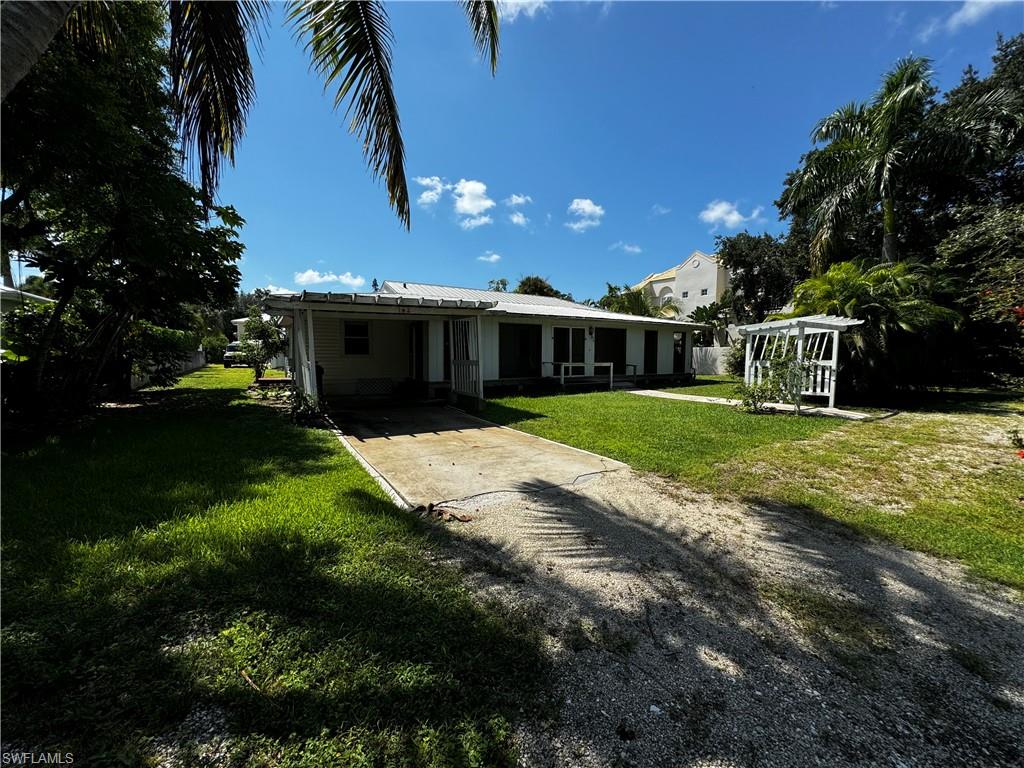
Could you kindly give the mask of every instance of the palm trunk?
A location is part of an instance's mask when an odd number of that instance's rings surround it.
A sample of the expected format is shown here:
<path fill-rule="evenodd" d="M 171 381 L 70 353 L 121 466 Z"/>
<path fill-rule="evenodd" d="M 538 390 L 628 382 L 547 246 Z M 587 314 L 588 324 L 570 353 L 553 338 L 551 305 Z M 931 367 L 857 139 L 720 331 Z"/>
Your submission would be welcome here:
<path fill-rule="evenodd" d="M 43 3 L 32 0 L 5 0 L 0 8 L 0 43 L 3 53 L 0 75 L 2 94 L 4 100 L 18 83 L 24 78 L 40 58 L 64 24 L 69 14 L 80 3 L 76 1 L 52 0 Z"/>
<path fill-rule="evenodd" d="M 887 262 L 891 263 L 897 261 L 897 252 L 896 217 L 894 205 L 894 201 L 890 196 L 883 200 L 883 259 Z"/>

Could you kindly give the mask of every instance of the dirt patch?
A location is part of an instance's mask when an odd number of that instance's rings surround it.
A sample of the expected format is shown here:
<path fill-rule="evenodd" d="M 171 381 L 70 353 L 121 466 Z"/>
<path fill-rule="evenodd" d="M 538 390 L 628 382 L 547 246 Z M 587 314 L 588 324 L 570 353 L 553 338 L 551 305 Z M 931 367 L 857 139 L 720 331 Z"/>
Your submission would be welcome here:
<path fill-rule="evenodd" d="M 585 485 L 535 492 L 492 494 L 453 505 L 474 519 L 449 531 L 455 540 L 450 556 L 482 598 L 529 611 L 543 624 L 556 673 L 552 710 L 523 722 L 518 733 L 524 766 L 828 765 L 1013 765 L 1023 760 L 1019 735 L 1024 731 L 1024 606 L 1007 590 L 972 584 L 957 565 L 857 538 L 842 527 L 785 511 L 716 500 L 657 477 L 621 470 L 596 477 Z"/>

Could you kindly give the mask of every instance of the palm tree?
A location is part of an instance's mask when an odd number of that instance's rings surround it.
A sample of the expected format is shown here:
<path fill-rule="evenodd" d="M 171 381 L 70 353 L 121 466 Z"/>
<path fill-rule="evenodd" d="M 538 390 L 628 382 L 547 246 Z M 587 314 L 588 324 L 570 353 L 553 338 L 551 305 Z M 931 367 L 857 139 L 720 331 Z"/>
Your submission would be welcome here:
<path fill-rule="evenodd" d="M 606 295 L 597 302 L 597 306 L 615 312 L 640 316 L 673 318 L 678 315 L 678 308 L 673 304 L 669 302 L 661 304 L 656 303 L 644 288 L 635 288 L 625 285 L 621 287 L 608 283 Z"/>
<path fill-rule="evenodd" d="M 800 283 L 794 291 L 792 317 L 820 314 L 835 315 L 864 320 L 864 324 L 849 335 L 853 345 L 854 356 L 870 366 L 879 366 L 890 351 L 892 338 L 901 333 L 919 335 L 945 327 L 956 327 L 961 321 L 960 314 L 937 303 L 934 298 L 945 291 L 945 286 L 927 266 L 906 262 L 878 264 L 867 268 L 854 262 L 842 262 L 832 266 L 823 274 Z"/>
<path fill-rule="evenodd" d="M 710 332 L 699 331 L 702 346 L 713 345 L 718 331 L 728 324 L 728 314 L 730 306 L 727 301 L 716 301 L 709 304 L 697 307 L 688 315 L 688 319 L 694 322 L 710 326 Z"/>
<path fill-rule="evenodd" d="M 203 193 L 212 201 L 224 159 L 234 162 L 234 151 L 244 132 L 247 117 L 256 95 L 249 50 L 250 42 L 259 45 L 268 15 L 268 0 L 235 0 L 228 2 L 204 2 L 200 0 L 171 0 L 167 3 L 170 26 L 170 73 L 179 129 L 189 163 L 197 162 Z M 293 0 L 286 19 L 301 40 L 326 88 L 335 88 L 335 109 L 348 101 L 349 131 L 359 138 L 372 176 L 384 179 L 391 206 L 407 229 L 410 224 L 410 210 L 399 116 L 391 75 L 392 35 L 385 6 L 378 0 Z M 63 26 L 84 35 L 99 31 L 98 38 L 111 43 L 104 21 L 106 3 L 5 0 L 2 6 L 2 95 L 4 99 L 38 60 Z M 499 49 L 499 15 L 495 0 L 462 0 L 476 48 L 488 57 L 492 75 L 496 69 Z"/>
<path fill-rule="evenodd" d="M 778 205 L 784 217 L 806 211 L 812 228 L 811 258 L 817 274 L 821 273 L 846 221 L 864 203 L 880 208 L 883 233 L 882 253 L 885 261 L 896 261 L 899 230 L 895 206 L 905 177 L 912 168 L 937 164 L 964 163 L 970 156 L 999 151 L 1022 125 L 1021 108 L 1015 95 L 1005 90 L 990 91 L 954 110 L 931 110 L 935 89 L 931 82 L 932 72 L 928 58 L 903 58 L 885 77 L 881 87 L 869 103 L 848 103 L 820 121 L 812 133 L 812 141 L 826 145 L 807 154 L 801 168 L 792 175 Z"/>

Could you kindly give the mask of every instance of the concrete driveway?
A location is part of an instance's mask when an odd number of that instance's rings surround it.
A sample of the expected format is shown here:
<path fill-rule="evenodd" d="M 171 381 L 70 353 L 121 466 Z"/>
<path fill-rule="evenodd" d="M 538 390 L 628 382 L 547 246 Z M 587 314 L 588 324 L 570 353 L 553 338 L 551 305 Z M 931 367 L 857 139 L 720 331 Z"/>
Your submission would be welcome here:
<path fill-rule="evenodd" d="M 627 468 L 623 463 L 497 425 L 448 407 L 388 407 L 336 413 L 334 418 L 350 446 L 412 506 L 455 500 L 489 492 L 512 491 L 572 484 L 596 473 Z"/>

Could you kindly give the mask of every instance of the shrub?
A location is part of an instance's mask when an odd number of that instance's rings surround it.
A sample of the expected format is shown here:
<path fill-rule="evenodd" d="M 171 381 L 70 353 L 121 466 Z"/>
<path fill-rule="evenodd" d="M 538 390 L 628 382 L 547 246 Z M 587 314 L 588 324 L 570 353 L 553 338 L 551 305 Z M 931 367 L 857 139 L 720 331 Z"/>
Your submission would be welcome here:
<path fill-rule="evenodd" d="M 228 343 L 228 338 L 224 333 L 218 331 L 203 338 L 201 343 L 206 354 L 207 361 L 211 363 L 221 363 Z"/>
<path fill-rule="evenodd" d="M 745 341 L 741 338 L 732 343 L 725 359 L 725 369 L 728 374 L 736 376 L 743 376 L 745 372 Z"/>

